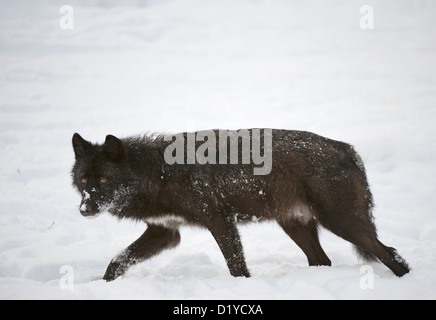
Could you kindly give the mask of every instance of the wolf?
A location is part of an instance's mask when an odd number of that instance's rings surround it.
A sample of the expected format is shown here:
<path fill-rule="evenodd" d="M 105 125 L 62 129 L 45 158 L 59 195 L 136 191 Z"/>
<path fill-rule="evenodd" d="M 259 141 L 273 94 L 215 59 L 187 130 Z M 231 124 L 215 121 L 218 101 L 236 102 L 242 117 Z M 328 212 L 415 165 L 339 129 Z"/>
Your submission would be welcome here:
<path fill-rule="evenodd" d="M 169 248 L 175 248 L 180 242 L 179 228 L 184 225 L 201 227 L 209 230 L 221 250 L 231 275 L 237 277 L 249 277 L 250 273 L 247 267 L 237 224 L 271 220 L 275 220 L 288 236 L 299 246 L 306 256 L 309 266 L 331 266 L 331 262 L 319 243 L 318 230 L 320 225 L 353 244 L 358 255 L 366 261 L 379 261 L 388 267 L 396 276 L 401 277 L 411 270 L 395 248 L 386 246 L 378 240 L 373 214 L 373 200 L 362 160 L 350 144 L 326 138 L 316 134 L 304 131 L 269 129 L 272 135 L 271 154 L 271 169 L 268 174 L 255 175 L 253 169 L 255 165 L 253 161 L 201 163 L 196 161 L 169 164 L 164 155 L 173 141 L 162 135 L 140 135 L 123 138 L 107 135 L 103 144 L 91 143 L 75 133 L 72 139 L 75 161 L 71 173 L 73 186 L 82 196 L 79 211 L 85 217 L 95 216 L 102 212 L 108 212 L 120 219 L 127 218 L 145 222 L 148 226 L 143 234 L 110 262 L 103 277 L 107 281 L 112 281 L 125 273 L 130 266 L 150 258 Z M 226 137 L 229 143 L 226 149 L 216 145 L 216 160 L 230 157 L 230 137 Z M 187 141 L 189 133 L 178 135 Z M 203 142 L 195 141 L 195 147 L 200 148 Z M 213 130 L 217 136 L 224 130 Z M 184 160 L 188 158 L 190 154 L 184 153 Z M 259 129 L 264 135 L 267 129 Z M 254 129 L 247 129 L 250 135 Z M 255 141 L 251 138 L 250 143 L 254 145 Z M 238 139 L 238 147 L 243 143 Z M 266 152 L 264 145 L 261 151 Z"/>

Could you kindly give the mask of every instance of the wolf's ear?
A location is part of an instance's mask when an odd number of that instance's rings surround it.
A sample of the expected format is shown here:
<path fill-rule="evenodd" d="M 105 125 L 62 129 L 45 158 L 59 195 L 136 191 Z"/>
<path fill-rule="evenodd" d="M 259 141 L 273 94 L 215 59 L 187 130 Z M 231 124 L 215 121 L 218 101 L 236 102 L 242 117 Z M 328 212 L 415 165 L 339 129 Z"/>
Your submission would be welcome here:
<path fill-rule="evenodd" d="M 77 133 L 76 132 L 73 136 L 72 140 L 73 150 L 74 148 L 75 158 L 77 159 L 84 156 L 87 152 L 90 147 L 91 147 L 91 143 L 85 140 Z"/>
<path fill-rule="evenodd" d="M 104 149 L 107 154 L 112 160 L 116 161 L 120 161 L 124 160 L 127 156 L 127 151 L 123 142 L 119 139 L 112 135 L 107 135 L 106 138 L 104 145 Z"/>

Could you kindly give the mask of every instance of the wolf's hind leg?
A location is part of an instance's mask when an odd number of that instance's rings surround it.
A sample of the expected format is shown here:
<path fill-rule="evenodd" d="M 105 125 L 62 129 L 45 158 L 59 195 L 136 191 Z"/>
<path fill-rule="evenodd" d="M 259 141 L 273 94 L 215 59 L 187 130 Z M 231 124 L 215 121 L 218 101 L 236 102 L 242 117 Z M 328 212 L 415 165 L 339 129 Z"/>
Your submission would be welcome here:
<path fill-rule="evenodd" d="M 110 282 L 125 273 L 130 266 L 137 263 L 148 259 L 166 249 L 176 247 L 180 242 L 180 235 L 178 229 L 167 228 L 163 226 L 150 224 L 145 232 L 141 236 L 119 255 L 111 261 L 104 275 L 103 279 Z"/>
<path fill-rule="evenodd" d="M 334 233 L 339 236 L 355 245 L 359 254 L 364 258 L 371 260 L 375 257 L 388 267 L 396 275 L 400 277 L 408 273 L 410 269 L 407 263 L 397 252 L 394 248 L 386 246 L 378 240 L 375 226 L 373 222 L 364 210 L 357 214 L 351 214 L 344 210 L 337 210 L 333 213 L 329 212 L 320 215 L 321 224 Z"/>
<path fill-rule="evenodd" d="M 307 223 L 301 223 L 296 220 L 289 220 L 285 221 L 277 221 L 282 228 L 295 243 L 300 247 L 307 257 L 310 266 L 331 266 L 331 262 L 325 253 L 320 244 L 318 236 L 317 224 L 315 220 L 312 220 Z"/>

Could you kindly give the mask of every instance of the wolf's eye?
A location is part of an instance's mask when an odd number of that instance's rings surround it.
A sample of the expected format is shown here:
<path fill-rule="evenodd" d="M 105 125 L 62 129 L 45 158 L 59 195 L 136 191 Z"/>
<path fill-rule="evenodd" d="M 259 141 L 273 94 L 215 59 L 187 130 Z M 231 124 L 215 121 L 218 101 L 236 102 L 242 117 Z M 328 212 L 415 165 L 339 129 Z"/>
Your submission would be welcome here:
<path fill-rule="evenodd" d="M 88 181 L 87 178 L 84 178 L 80 181 L 84 184 L 87 184 Z"/>
<path fill-rule="evenodd" d="M 101 183 L 106 183 L 107 181 L 107 179 L 102 177 L 100 180 Z"/>

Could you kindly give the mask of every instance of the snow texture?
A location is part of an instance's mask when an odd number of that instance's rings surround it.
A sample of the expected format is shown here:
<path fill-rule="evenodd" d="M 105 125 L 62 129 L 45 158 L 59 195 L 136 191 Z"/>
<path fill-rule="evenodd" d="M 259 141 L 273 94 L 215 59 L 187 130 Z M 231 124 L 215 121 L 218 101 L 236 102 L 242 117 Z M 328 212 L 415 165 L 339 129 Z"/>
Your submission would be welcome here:
<path fill-rule="evenodd" d="M 0 299 L 421 299 L 436 299 L 436 164 L 436 19 L 436 2 L 429 0 L 340 1 L 240 0 L 205 1 L 201 0 L 130 0 L 121 2 L 109 0 L 68 0 L 74 11 L 74 29 L 61 29 L 60 1 L 18 1 L 0 1 Z M 88 140 L 102 142 L 107 134 L 123 136 L 147 132 L 169 133 L 216 128 L 235 129 L 265 127 L 306 130 L 353 144 L 364 161 L 376 205 L 374 214 L 381 242 L 396 248 L 412 267 L 411 273 L 399 279 L 382 264 L 357 261 L 350 244 L 326 231 L 321 232 L 321 242 L 332 263 L 332 267 L 308 267 L 305 255 L 275 223 L 245 225 L 241 227 L 241 235 L 251 279 L 231 278 L 217 244 L 205 230 L 182 228 L 180 246 L 132 268 L 122 277 L 110 283 L 101 280 L 109 262 L 142 234 L 147 225 L 103 214 L 90 221 L 79 214 L 80 196 L 71 188 L 70 172 L 74 156 L 71 144 L 72 133 L 78 132 Z M 374 10 L 374 29 L 362 29 L 360 7 L 370 4 Z M 364 279 L 373 276 L 373 282 Z"/>

